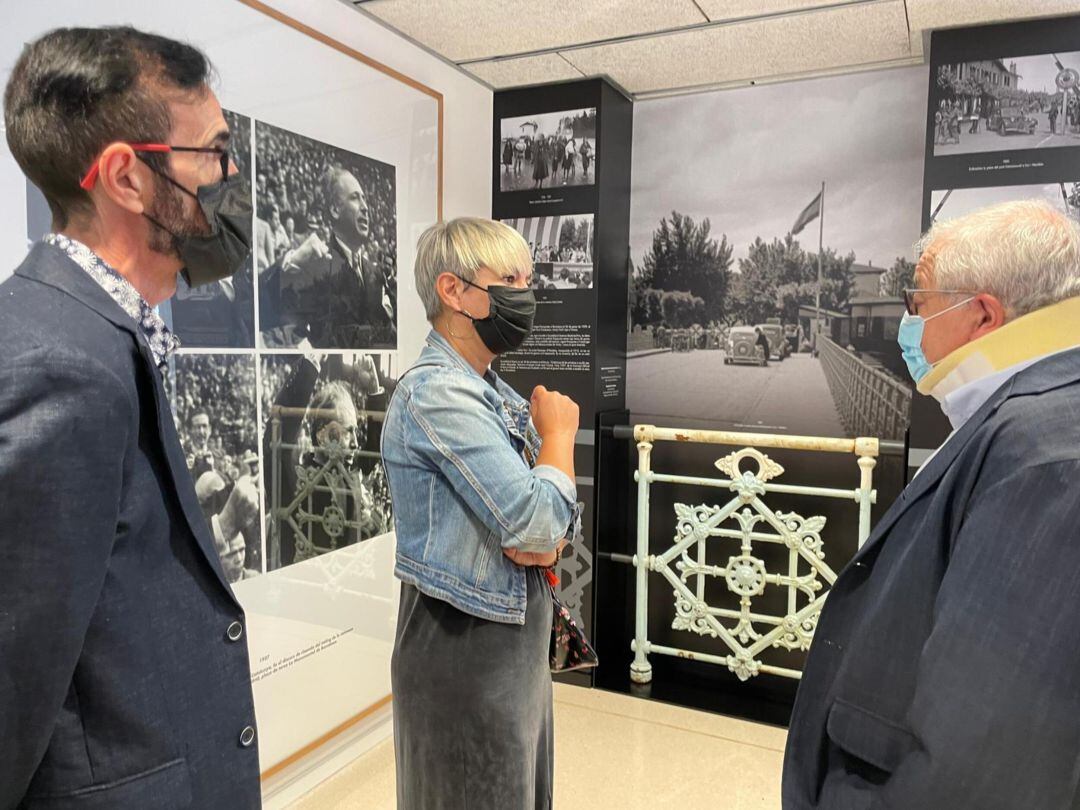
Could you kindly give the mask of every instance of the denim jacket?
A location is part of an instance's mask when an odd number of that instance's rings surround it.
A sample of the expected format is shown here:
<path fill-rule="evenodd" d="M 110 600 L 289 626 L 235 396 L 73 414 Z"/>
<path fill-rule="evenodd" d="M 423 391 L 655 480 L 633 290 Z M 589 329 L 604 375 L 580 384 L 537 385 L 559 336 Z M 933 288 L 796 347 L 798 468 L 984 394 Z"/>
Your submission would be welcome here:
<path fill-rule="evenodd" d="M 545 464 L 529 469 L 541 445 L 530 420 L 530 404 L 490 370 L 483 376 L 476 373 L 438 332 L 432 331 L 417 362 L 401 377 L 388 408 L 382 432 L 381 450 L 393 504 L 396 535 L 396 577 L 471 615 L 496 622 L 524 624 L 527 597 L 526 571 L 503 554 L 504 548 L 543 553 L 553 551 L 560 540 L 581 527 L 575 484 L 564 472 Z"/>

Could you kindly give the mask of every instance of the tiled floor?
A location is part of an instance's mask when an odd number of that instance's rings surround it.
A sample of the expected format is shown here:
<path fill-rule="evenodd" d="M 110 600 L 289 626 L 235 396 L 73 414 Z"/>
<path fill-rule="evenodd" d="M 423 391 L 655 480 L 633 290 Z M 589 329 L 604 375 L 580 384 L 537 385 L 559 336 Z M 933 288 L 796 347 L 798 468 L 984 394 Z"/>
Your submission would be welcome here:
<path fill-rule="evenodd" d="M 723 807 L 727 810 L 769 810 L 780 807 L 780 778 L 785 732 L 780 729 L 595 690 L 556 684 L 555 699 L 556 741 L 556 776 L 555 809 L 560 810 L 609 810 L 654 810 Z M 392 743 L 387 742 L 365 755 L 290 808 L 294 810 L 394 810 L 394 767 Z"/>

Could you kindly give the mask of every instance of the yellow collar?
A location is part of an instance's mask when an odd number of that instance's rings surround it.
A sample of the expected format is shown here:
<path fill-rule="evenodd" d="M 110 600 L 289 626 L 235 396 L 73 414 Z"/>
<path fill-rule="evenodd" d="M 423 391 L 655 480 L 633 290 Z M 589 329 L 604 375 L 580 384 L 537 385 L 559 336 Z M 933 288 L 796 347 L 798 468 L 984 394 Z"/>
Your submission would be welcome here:
<path fill-rule="evenodd" d="M 993 332 L 954 351 L 938 363 L 917 385 L 919 392 L 940 399 L 965 385 L 1020 363 L 1080 345 L 1080 297 L 1075 297 L 1038 310 L 1009 322 Z"/>

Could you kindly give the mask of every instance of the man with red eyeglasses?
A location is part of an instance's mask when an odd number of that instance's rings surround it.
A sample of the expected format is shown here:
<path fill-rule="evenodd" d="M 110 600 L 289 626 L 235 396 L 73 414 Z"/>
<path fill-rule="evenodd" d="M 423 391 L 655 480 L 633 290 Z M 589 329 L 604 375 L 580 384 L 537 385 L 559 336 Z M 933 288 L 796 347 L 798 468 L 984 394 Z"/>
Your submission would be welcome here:
<path fill-rule="evenodd" d="M 259 771 L 244 612 L 229 586 L 197 499 L 163 387 L 161 372 L 179 343 L 153 309 L 174 294 L 180 273 L 191 287 L 223 280 L 235 271 L 249 251 L 252 214 L 249 192 L 228 157 L 229 130 L 207 81 L 211 69 L 204 55 L 189 45 L 127 28 L 57 29 L 24 48 L 3 96 L 6 136 L 12 155 L 49 202 L 54 228 L 0 288 L 0 742 L 0 808 L 259 808 Z"/>

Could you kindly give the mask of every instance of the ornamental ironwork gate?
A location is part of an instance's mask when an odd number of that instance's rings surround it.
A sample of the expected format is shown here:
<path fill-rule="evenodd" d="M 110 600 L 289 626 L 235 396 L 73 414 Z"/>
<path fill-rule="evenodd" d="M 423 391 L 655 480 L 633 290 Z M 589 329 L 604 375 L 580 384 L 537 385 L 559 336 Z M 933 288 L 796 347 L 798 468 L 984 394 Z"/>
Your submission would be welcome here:
<path fill-rule="evenodd" d="M 357 449 L 346 436 L 324 441 L 311 453 L 308 463 L 295 465 L 293 452 L 301 449 L 299 445 L 283 441 L 281 419 L 292 417 L 333 420 L 340 417 L 336 410 L 274 406 L 271 412 L 271 490 L 269 546 L 269 570 L 282 566 L 282 542 L 292 542 L 295 557 L 288 562 L 300 562 L 356 543 L 365 538 L 384 533 L 392 528 L 380 504 L 390 502 L 381 463 L 365 479 L 354 461 L 359 458 L 379 459 L 379 453 Z M 283 487 L 285 464 L 292 464 L 296 487 Z M 358 418 L 381 421 L 385 415 L 381 412 L 357 411 Z"/>
<path fill-rule="evenodd" d="M 650 683 L 653 670 L 647 656 L 656 654 L 682 657 L 725 666 L 742 681 L 764 673 L 799 679 L 800 670 L 767 664 L 760 656 L 769 649 L 808 650 L 821 610 L 836 575 L 827 562 L 823 533 L 827 518 L 773 510 L 764 500 L 771 493 L 850 500 L 859 509 L 858 542 L 861 547 L 871 532 L 871 507 L 877 500 L 871 482 L 879 450 L 878 439 L 838 439 L 708 431 L 688 431 L 641 425 L 635 427 L 639 464 L 634 477 L 638 484 L 637 548 L 633 561 L 636 568 L 634 661 L 631 665 L 632 681 Z M 785 469 L 757 448 L 852 454 L 859 469 L 859 488 L 843 489 L 778 484 Z M 649 498 L 651 485 L 658 483 L 682 484 L 717 488 L 733 494 L 724 505 L 675 505 L 676 527 L 672 545 L 660 554 L 649 554 Z M 671 628 L 720 639 L 729 651 L 725 656 L 659 645 L 649 641 L 647 616 L 650 572 L 661 575 L 673 592 L 675 609 Z M 658 473 L 651 469 L 651 452 L 655 442 L 670 441 L 724 445 L 741 448 L 717 460 L 715 465 L 725 476 L 719 479 Z M 769 587 L 786 590 L 786 609 L 782 615 L 755 610 L 754 600 L 764 595 Z M 709 604 L 705 588 L 711 577 L 739 601 L 737 610 Z M 769 570 L 759 551 L 764 546 L 786 547 L 786 569 Z M 706 546 L 720 542 L 731 546 L 725 565 L 709 565 L 706 560 Z"/>

